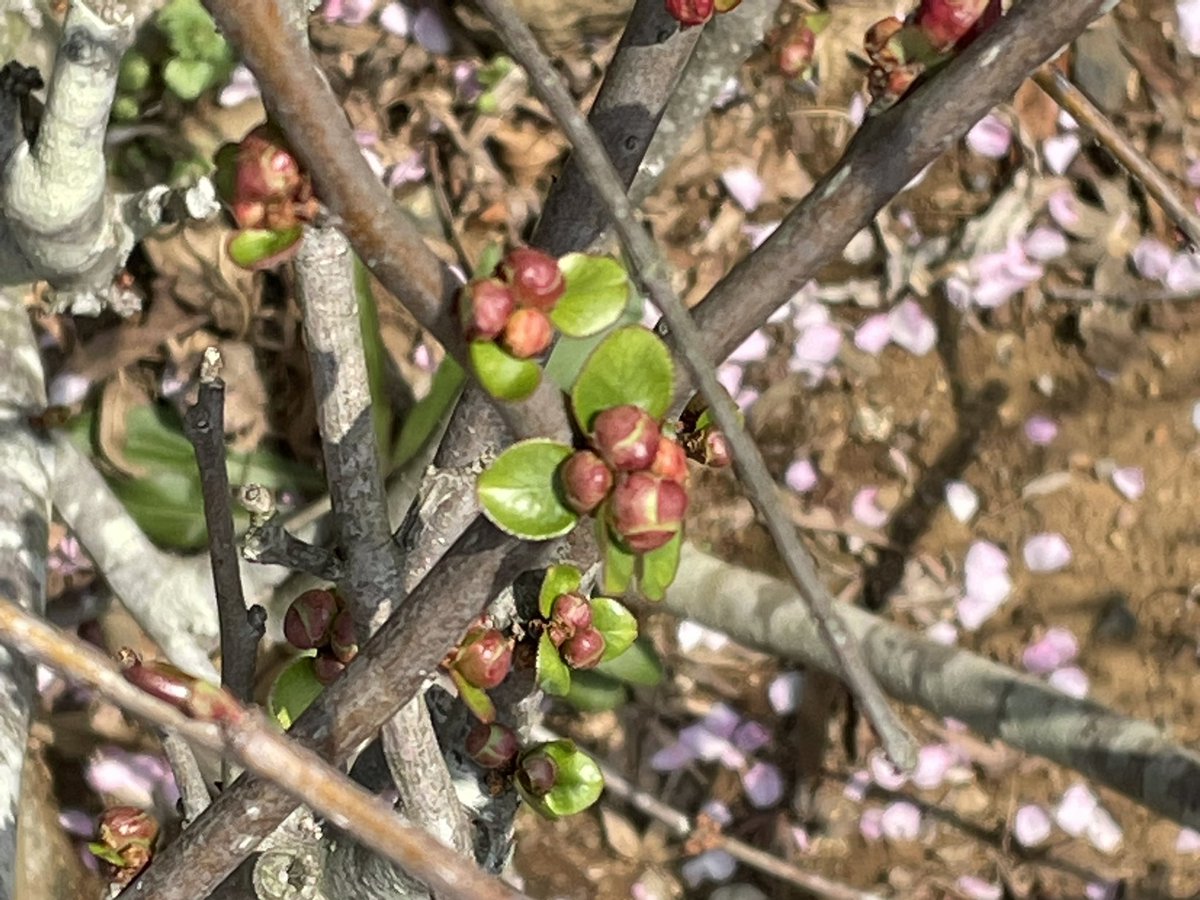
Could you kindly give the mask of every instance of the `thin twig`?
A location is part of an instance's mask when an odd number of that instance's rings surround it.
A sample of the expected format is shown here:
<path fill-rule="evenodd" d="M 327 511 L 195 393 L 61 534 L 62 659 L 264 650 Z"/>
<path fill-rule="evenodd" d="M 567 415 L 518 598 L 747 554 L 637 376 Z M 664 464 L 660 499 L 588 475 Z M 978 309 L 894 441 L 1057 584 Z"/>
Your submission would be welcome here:
<path fill-rule="evenodd" d="M 184 429 L 194 448 L 200 478 L 204 511 L 220 628 L 222 684 L 241 701 L 247 702 L 252 698 L 258 646 L 263 633 L 251 627 L 240 577 L 237 546 L 231 504 L 231 493 L 226 460 L 224 425 L 225 386 L 220 374 L 222 363 L 218 348 L 210 347 L 205 350 L 201 367 L 198 400 L 185 412 Z"/>
<path fill-rule="evenodd" d="M 239 492 L 239 502 L 251 517 L 250 524 L 242 539 L 242 555 L 244 559 L 261 564 L 280 565 L 296 571 L 304 572 L 326 581 L 337 582 L 343 577 L 343 566 L 341 560 L 327 548 L 316 546 L 300 539 L 286 529 L 283 516 L 278 513 L 272 492 L 260 484 L 243 485 Z"/>
<path fill-rule="evenodd" d="M 163 728 L 161 738 L 163 749 L 175 778 L 181 797 L 185 827 L 197 818 L 208 806 L 211 801 L 211 796 L 208 785 L 202 774 L 193 749 L 180 733 L 171 728 Z"/>
<path fill-rule="evenodd" d="M 1063 108 L 1113 156 L 1162 208 L 1195 247 L 1200 247 L 1200 219 L 1178 194 L 1164 174 L 1157 168 L 1061 70 L 1053 66 L 1044 66 L 1033 74 L 1033 81 Z"/>
<path fill-rule="evenodd" d="M 175 707 L 140 690 L 122 676 L 113 662 L 78 638 L 45 623 L 0 596 L 0 641 L 30 659 L 51 667 L 68 678 L 87 685 L 121 707 L 156 724 L 177 729 L 190 739 L 215 751 L 234 756 L 243 767 L 282 786 L 287 791 L 448 898 L 514 900 L 524 896 L 478 868 L 417 827 L 404 823 L 386 803 L 363 790 L 311 751 L 286 738 L 253 707 L 239 707 L 231 700 L 220 726 L 186 717 Z M 189 887 L 193 898 L 200 893 Z"/>
<path fill-rule="evenodd" d="M 575 157 L 612 219 L 634 272 L 665 317 L 677 339 L 677 349 L 701 389 L 719 426 L 726 433 L 738 471 L 802 595 L 822 625 L 823 633 L 839 659 L 844 677 L 877 730 L 890 758 L 905 770 L 916 762 L 916 746 L 878 688 L 836 612 L 833 599 L 819 580 L 812 560 L 774 494 L 777 489 L 758 448 L 742 426 L 738 410 L 717 379 L 715 369 L 704 355 L 702 338 L 686 307 L 671 286 L 666 262 L 638 218 L 618 176 L 558 74 L 509 0 L 481 0 L 481 4 L 512 55 L 526 69 L 536 90 L 557 119 L 575 149 Z"/>

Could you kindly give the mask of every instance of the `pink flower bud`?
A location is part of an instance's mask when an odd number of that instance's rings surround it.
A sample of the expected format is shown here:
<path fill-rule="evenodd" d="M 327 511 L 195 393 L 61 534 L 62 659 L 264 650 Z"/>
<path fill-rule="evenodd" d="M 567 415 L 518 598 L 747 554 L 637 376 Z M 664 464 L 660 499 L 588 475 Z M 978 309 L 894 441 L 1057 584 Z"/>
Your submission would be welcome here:
<path fill-rule="evenodd" d="M 465 748 L 468 755 L 484 768 L 502 768 L 512 761 L 519 751 L 518 738 L 511 728 L 497 723 L 476 722 L 468 733 L 465 740 Z"/>
<path fill-rule="evenodd" d="M 321 684 L 327 685 L 333 682 L 346 668 L 345 663 L 330 655 L 320 653 L 314 658 L 313 665 L 314 676 Z"/>
<path fill-rule="evenodd" d="M 1001 16 L 1001 5 L 999 0 L 923 0 L 915 15 L 915 24 L 921 28 L 932 45 L 941 51 L 965 47 Z"/>
<path fill-rule="evenodd" d="M 553 309 L 565 290 L 565 280 L 557 260 L 543 252 L 527 247 L 511 250 L 502 262 L 501 271 L 510 285 L 518 305 L 548 312 Z"/>
<path fill-rule="evenodd" d="M 577 669 L 589 669 L 595 667 L 601 660 L 606 648 L 606 642 L 602 633 L 595 629 L 588 627 L 579 630 L 571 637 L 565 641 L 561 648 L 564 661 L 571 667 Z"/>
<path fill-rule="evenodd" d="M 667 12 L 684 26 L 702 25 L 713 17 L 715 10 L 714 0 L 666 0 L 666 6 Z"/>
<path fill-rule="evenodd" d="M 448 666 L 457 671 L 470 684 L 481 689 L 494 688 L 502 682 L 511 668 L 514 643 L 497 629 L 476 626 L 469 631 L 452 656 Z"/>
<path fill-rule="evenodd" d="M 238 146 L 235 187 L 237 200 L 251 202 L 287 198 L 299 191 L 304 179 L 298 163 L 289 150 L 284 147 L 282 138 L 271 126 L 259 126 L 246 135 Z"/>
<path fill-rule="evenodd" d="M 524 307 L 516 310 L 509 319 L 503 331 L 502 343 L 509 353 L 520 359 L 526 359 L 540 355 L 549 347 L 553 337 L 553 327 L 546 314 L 535 308 Z"/>
<path fill-rule="evenodd" d="M 517 777 L 522 787 L 530 794 L 536 797 L 546 796 L 554 787 L 557 777 L 557 765 L 552 758 L 540 749 L 529 753 L 520 761 Z"/>
<path fill-rule="evenodd" d="M 459 294 L 459 317 L 467 340 L 494 340 L 503 332 L 515 308 L 515 299 L 507 286 L 497 279 L 485 279 L 469 282 Z"/>
<path fill-rule="evenodd" d="M 328 642 L 332 624 L 338 613 L 338 605 L 332 593 L 322 589 L 314 589 L 303 593 L 293 601 L 286 612 L 283 627 L 283 632 L 286 639 L 292 646 L 302 650 L 315 649 L 324 646 Z"/>
<path fill-rule="evenodd" d="M 590 451 L 584 450 L 575 453 L 564 462 L 560 474 L 567 505 L 581 515 L 590 513 L 602 502 L 612 488 L 613 480 L 612 472 L 598 455 Z"/>
<path fill-rule="evenodd" d="M 815 49 L 816 35 L 802 18 L 781 33 L 775 48 L 776 63 L 781 73 L 788 78 L 804 77 L 810 69 Z"/>
<path fill-rule="evenodd" d="M 347 664 L 357 655 L 358 649 L 357 638 L 353 619 L 348 609 L 344 610 L 333 620 L 330 637 L 330 648 L 335 657 L 341 662 Z"/>
<path fill-rule="evenodd" d="M 593 614 L 590 602 L 580 594 L 574 593 L 567 593 L 559 596 L 555 601 L 552 608 L 552 616 L 554 620 L 572 629 L 584 629 L 592 627 Z"/>
<path fill-rule="evenodd" d="M 636 472 L 621 476 L 618 480 L 609 507 L 610 522 L 615 532 L 630 549 L 637 553 L 646 553 L 666 544 L 681 530 L 688 503 L 687 491 L 677 483 L 645 472 Z"/>
<path fill-rule="evenodd" d="M 650 468 L 651 473 L 676 482 L 681 485 L 686 485 L 688 478 L 687 458 L 682 446 L 673 439 L 663 436 L 659 442 L 655 458 Z"/>
<path fill-rule="evenodd" d="M 656 457 L 661 434 L 658 422 L 639 406 L 623 405 L 604 410 L 595 417 L 592 442 L 600 454 L 612 467 L 620 471 L 636 471 L 650 468 Z"/>
<path fill-rule="evenodd" d="M 724 468 L 731 464 L 731 455 L 727 439 L 723 431 L 714 426 L 710 426 L 703 430 L 703 461 L 705 465 L 715 468 Z"/>

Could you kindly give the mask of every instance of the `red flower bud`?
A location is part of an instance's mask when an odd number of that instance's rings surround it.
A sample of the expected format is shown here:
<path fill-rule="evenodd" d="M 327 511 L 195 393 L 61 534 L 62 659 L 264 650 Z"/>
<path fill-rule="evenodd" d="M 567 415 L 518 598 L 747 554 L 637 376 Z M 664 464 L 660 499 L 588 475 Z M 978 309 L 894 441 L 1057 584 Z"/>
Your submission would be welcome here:
<path fill-rule="evenodd" d="M 552 609 L 552 616 L 555 621 L 574 630 L 590 628 L 593 620 L 593 614 L 590 602 L 580 594 L 574 593 L 567 593 L 559 596 L 554 602 Z"/>
<path fill-rule="evenodd" d="M 553 257 L 532 248 L 524 247 L 509 251 L 502 264 L 501 271 L 509 283 L 518 305 L 537 309 L 546 312 L 551 311 L 565 291 L 565 279 L 557 261 Z"/>
<path fill-rule="evenodd" d="M 703 461 L 705 465 L 715 468 L 721 468 L 729 466 L 732 460 L 727 438 L 721 430 L 715 426 L 708 426 L 702 433 Z"/>
<path fill-rule="evenodd" d="M 655 458 L 650 468 L 651 473 L 676 482 L 681 485 L 686 485 L 688 477 L 687 458 L 682 446 L 671 438 L 663 436 L 660 440 Z"/>
<path fill-rule="evenodd" d="M 357 655 L 358 649 L 357 638 L 353 619 L 348 609 L 344 610 L 333 621 L 330 636 L 330 648 L 335 657 L 340 661 L 347 664 Z"/>
<path fill-rule="evenodd" d="M 469 282 L 461 291 L 458 298 L 460 320 L 467 340 L 494 340 L 502 333 L 515 308 L 515 300 L 509 288 L 497 279 L 484 279 Z"/>
<path fill-rule="evenodd" d="M 476 722 L 468 733 L 465 740 L 465 748 L 468 755 L 484 768 L 502 768 L 512 761 L 519 751 L 519 743 L 515 732 L 504 724 Z"/>
<path fill-rule="evenodd" d="M 557 777 L 557 765 L 552 758 L 543 751 L 539 749 L 528 754 L 521 759 L 517 775 L 521 787 L 531 795 L 537 797 L 545 796 L 554 788 Z"/>
<path fill-rule="evenodd" d="M 240 143 L 238 149 L 235 187 L 237 200 L 249 202 L 288 198 L 299 191 L 304 181 L 298 162 L 284 145 L 281 137 L 271 126 L 259 126 L 246 135 Z"/>
<path fill-rule="evenodd" d="M 619 477 L 610 502 L 609 509 L 610 525 L 630 550 L 639 553 L 649 552 L 666 544 L 681 530 L 688 503 L 687 491 L 676 482 L 643 472 L 636 472 Z"/>
<path fill-rule="evenodd" d="M 99 816 L 98 831 L 100 841 L 110 848 L 120 851 L 132 844 L 151 845 L 158 835 L 159 827 L 154 817 L 145 811 L 131 806 L 115 806 L 107 809 Z"/>
<path fill-rule="evenodd" d="M 314 649 L 324 646 L 330 638 L 331 625 L 338 614 L 338 604 L 330 590 L 314 589 L 303 593 L 293 601 L 286 612 L 283 627 L 283 632 L 286 639 L 292 646 L 302 650 Z"/>
<path fill-rule="evenodd" d="M 714 0 L 666 0 L 666 11 L 684 26 L 702 25 L 713 17 L 715 10 Z"/>
<path fill-rule="evenodd" d="M 939 50 L 962 49 L 1000 17 L 1002 9 L 999 0 L 922 0 L 914 19 L 916 25 L 921 28 L 932 45 Z"/>
<path fill-rule="evenodd" d="M 604 410 L 595 417 L 592 441 L 602 457 L 614 468 L 621 471 L 636 471 L 649 468 L 656 458 L 661 434 L 658 422 L 645 411 L 634 405 L 623 405 Z"/>
<path fill-rule="evenodd" d="M 481 689 L 494 688 L 502 682 L 511 668 L 514 642 L 495 628 L 475 627 L 469 631 L 457 649 L 452 652 L 448 666 L 455 669 L 469 684 Z"/>
<path fill-rule="evenodd" d="M 606 648 L 606 642 L 602 633 L 591 627 L 578 630 L 574 636 L 565 641 L 561 648 L 564 661 L 571 667 L 577 669 L 589 669 L 595 667 L 601 660 Z"/>
<path fill-rule="evenodd" d="M 526 359 L 540 355 L 550 346 L 553 336 L 553 327 L 546 314 L 535 308 L 524 307 L 518 309 L 510 316 L 503 332 L 502 343 L 511 355 L 520 359 Z"/>
<path fill-rule="evenodd" d="M 346 664 L 331 655 L 321 652 L 313 659 L 313 671 L 316 678 L 322 685 L 327 685 L 333 682 L 346 668 Z"/>
<path fill-rule="evenodd" d="M 612 488 L 613 480 L 613 473 L 598 455 L 590 451 L 584 450 L 575 453 L 564 462 L 560 474 L 567 505 L 581 515 L 590 513 L 602 502 Z"/>
<path fill-rule="evenodd" d="M 802 18 L 782 33 L 775 49 L 776 62 L 781 73 L 789 78 L 797 78 L 805 76 L 811 65 L 815 49 L 816 35 Z"/>

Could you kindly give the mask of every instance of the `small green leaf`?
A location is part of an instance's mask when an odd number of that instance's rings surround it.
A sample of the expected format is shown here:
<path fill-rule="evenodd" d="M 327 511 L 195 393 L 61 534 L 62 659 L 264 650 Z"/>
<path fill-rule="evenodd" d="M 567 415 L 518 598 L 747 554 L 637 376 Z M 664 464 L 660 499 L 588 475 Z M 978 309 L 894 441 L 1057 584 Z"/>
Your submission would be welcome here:
<path fill-rule="evenodd" d="M 486 691 L 469 683 L 454 669 L 450 669 L 449 674 L 458 691 L 459 697 L 471 712 L 481 721 L 485 723 L 494 722 L 496 715 L 495 705 Z"/>
<path fill-rule="evenodd" d="M 663 665 L 651 641 L 646 638 L 639 638 L 622 654 L 614 659 L 603 661 L 591 671 L 613 677 L 626 684 L 653 687 L 661 683 L 664 676 Z"/>
<path fill-rule="evenodd" d="M 599 333 L 617 322 L 621 317 L 628 303 L 631 285 L 627 274 L 619 262 L 609 257 L 572 253 L 560 259 L 560 267 L 564 274 L 566 285 L 565 292 L 549 315 L 553 323 L 563 334 L 572 337 L 584 337 Z"/>
<path fill-rule="evenodd" d="M 290 258 L 298 250 L 303 231 L 302 227 L 298 225 L 290 228 L 274 230 L 270 229 L 243 229 L 234 233 L 228 243 L 228 252 L 233 262 L 240 267 L 252 271 L 269 269 Z"/>
<path fill-rule="evenodd" d="M 182 100 L 189 101 L 197 99 L 215 81 L 217 70 L 213 64 L 205 60 L 175 57 L 169 60 L 163 68 L 163 81 L 170 90 Z"/>
<path fill-rule="evenodd" d="M 539 594 L 539 609 L 542 615 L 548 618 L 551 614 L 554 600 L 562 594 L 578 591 L 581 585 L 582 574 L 576 567 L 564 564 L 551 566 L 547 570 Z"/>
<path fill-rule="evenodd" d="M 572 678 L 570 670 L 562 659 L 559 651 L 547 633 L 543 633 L 539 639 L 537 655 L 537 683 L 548 694 L 556 696 L 564 696 L 568 693 Z"/>
<path fill-rule="evenodd" d="M 472 367 L 479 381 L 489 394 L 499 399 L 510 401 L 519 401 L 533 394 L 540 382 L 541 368 L 529 359 L 517 359 L 506 352 L 495 343 L 487 341 L 475 341 L 470 344 L 469 354 Z"/>
<path fill-rule="evenodd" d="M 658 601 L 664 598 L 666 590 L 673 581 L 679 565 L 682 539 L 682 533 L 675 535 L 666 545 L 640 556 L 639 573 L 639 589 L 647 599 Z"/>
<path fill-rule="evenodd" d="M 588 358 L 572 390 L 572 400 L 575 416 L 583 430 L 590 432 L 594 416 L 607 408 L 627 404 L 639 406 L 657 418 L 664 417 L 670 406 L 673 388 L 673 366 L 667 346 L 652 331 L 635 326 L 618 329 L 608 336 Z"/>
<path fill-rule="evenodd" d="M 601 661 L 614 659 L 624 653 L 634 641 L 638 634 L 637 620 L 629 610 L 617 601 L 607 597 L 596 597 L 591 600 L 593 619 L 593 627 L 602 633 L 607 646 Z"/>
<path fill-rule="evenodd" d="M 496 270 L 503 256 L 503 248 L 498 242 L 487 245 L 480 255 L 476 263 L 472 278 L 479 279 L 492 277 Z"/>
<path fill-rule="evenodd" d="M 629 552 L 614 539 L 604 521 L 603 509 L 596 519 L 596 535 L 601 554 L 602 564 L 601 588 L 605 594 L 621 595 L 625 593 L 634 575 L 636 556 Z"/>
<path fill-rule="evenodd" d="M 594 670 L 577 670 L 572 673 L 570 689 L 565 698 L 566 702 L 583 712 L 602 712 L 616 709 L 629 700 L 629 689 L 615 678 Z"/>
<path fill-rule="evenodd" d="M 129 864 L 118 851 L 101 842 L 88 842 L 87 847 L 88 851 L 94 856 L 118 868 L 124 868 Z"/>
<path fill-rule="evenodd" d="M 575 526 L 579 517 L 560 498 L 557 483 L 557 467 L 573 452 L 571 447 L 550 440 L 534 439 L 512 445 L 499 456 L 478 479 L 477 494 L 484 513 L 496 526 L 510 534 L 528 540 L 545 540 L 566 534 Z"/>
<path fill-rule="evenodd" d="M 549 756 L 557 766 L 555 786 L 545 796 L 538 798 L 524 797 L 541 814 L 551 819 L 578 813 L 589 807 L 599 798 L 604 786 L 603 777 L 595 761 L 581 751 L 570 740 L 558 740 L 534 749 Z"/>
<path fill-rule="evenodd" d="M 270 691 L 268 705 L 270 713 L 286 731 L 323 690 L 323 684 L 315 677 L 313 655 L 306 655 L 297 659 L 285 668 L 276 680 Z"/>

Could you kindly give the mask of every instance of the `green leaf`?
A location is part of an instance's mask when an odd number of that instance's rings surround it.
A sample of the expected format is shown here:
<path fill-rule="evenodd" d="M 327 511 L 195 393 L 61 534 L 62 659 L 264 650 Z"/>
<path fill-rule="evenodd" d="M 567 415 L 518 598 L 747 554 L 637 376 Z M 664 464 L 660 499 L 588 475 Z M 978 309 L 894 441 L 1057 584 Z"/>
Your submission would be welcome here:
<path fill-rule="evenodd" d="M 88 842 L 87 847 L 88 851 L 94 856 L 118 868 L 124 868 L 129 864 L 118 851 L 101 842 Z"/>
<path fill-rule="evenodd" d="M 537 655 L 537 682 L 545 693 L 556 696 L 565 696 L 569 690 L 572 678 L 570 670 L 562 659 L 559 651 L 547 633 L 543 633 L 539 639 Z"/>
<path fill-rule="evenodd" d="M 647 599 L 658 601 L 663 599 L 667 588 L 673 581 L 679 565 L 682 539 L 682 534 L 678 533 L 668 543 L 657 549 L 641 555 L 639 567 L 639 589 Z"/>
<path fill-rule="evenodd" d="M 181 99 L 187 101 L 195 100 L 216 81 L 217 68 L 211 63 L 201 59 L 185 59 L 177 57 L 169 60 L 163 68 L 163 81 L 170 90 Z"/>
<path fill-rule="evenodd" d="M 548 618 L 551 614 L 554 600 L 562 594 L 578 591 L 581 585 L 582 575 L 578 568 L 565 564 L 548 567 L 539 594 L 539 608 L 541 615 Z"/>
<path fill-rule="evenodd" d="M 477 261 L 473 273 L 473 278 L 477 279 L 488 278 L 494 275 L 503 257 L 503 246 L 498 243 L 490 243 L 484 248 Z"/>
<path fill-rule="evenodd" d="M 565 278 L 566 290 L 550 314 L 553 324 L 564 334 L 571 337 L 584 337 L 596 334 L 616 323 L 621 317 L 628 303 L 631 285 L 627 274 L 619 262 L 609 257 L 572 253 L 559 260 Z"/>
<path fill-rule="evenodd" d="M 270 691 L 268 703 L 270 713 L 286 731 L 323 690 L 323 684 L 315 677 L 313 655 L 306 655 L 297 659 L 284 669 L 275 682 Z"/>
<path fill-rule="evenodd" d="M 629 552 L 617 541 L 613 538 L 605 522 L 605 514 L 602 508 L 596 520 L 596 536 L 601 555 L 602 565 L 601 590 L 606 594 L 621 595 L 625 593 L 634 575 L 636 556 Z"/>
<path fill-rule="evenodd" d="M 534 748 L 530 752 L 546 753 L 557 767 L 555 786 L 544 796 L 535 798 L 522 794 L 534 809 L 544 816 L 551 819 L 578 813 L 589 807 L 599 798 L 604 786 L 603 777 L 595 761 L 581 751 L 570 740 L 559 740 Z"/>
<path fill-rule="evenodd" d="M 629 689 L 617 679 L 594 670 L 577 670 L 572 673 L 570 689 L 565 698 L 566 702 L 583 712 L 602 712 L 616 709 L 629 700 Z"/>
<path fill-rule="evenodd" d="M 595 415 L 608 408 L 627 404 L 639 406 L 656 418 L 662 418 L 669 409 L 673 390 L 673 366 L 667 346 L 652 331 L 636 326 L 618 329 L 608 336 L 589 357 L 572 390 L 572 399 L 575 416 L 583 430 L 590 432 Z"/>
<path fill-rule="evenodd" d="M 449 674 L 458 691 L 459 697 L 471 712 L 481 721 L 485 723 L 492 723 L 496 717 L 495 705 L 486 691 L 471 684 L 465 680 L 457 670 L 450 669 Z"/>
<path fill-rule="evenodd" d="M 663 665 L 651 641 L 646 638 L 639 638 L 622 654 L 614 659 L 603 661 L 592 671 L 615 678 L 624 683 L 641 686 L 654 687 L 661 683 L 664 676 Z"/>
<path fill-rule="evenodd" d="M 550 440 L 534 439 L 512 445 L 499 456 L 478 479 L 477 494 L 484 513 L 496 526 L 510 534 L 528 540 L 545 540 L 566 534 L 575 526 L 579 517 L 562 502 L 557 484 L 557 467 L 573 452 L 571 447 Z"/>
<path fill-rule="evenodd" d="M 303 232 L 302 227 L 298 225 L 287 229 L 244 229 L 236 231 L 230 238 L 227 247 L 231 259 L 239 267 L 253 271 L 271 268 L 287 260 L 298 251 Z"/>
<path fill-rule="evenodd" d="M 638 636 L 638 622 L 630 611 L 617 601 L 607 597 L 596 597 L 591 600 L 593 619 L 593 627 L 602 633 L 607 646 L 601 661 L 614 659 L 624 653 Z"/>
<path fill-rule="evenodd" d="M 481 384 L 492 396 L 502 400 L 519 401 L 533 394 L 540 382 L 541 368 L 529 359 L 517 359 L 506 352 L 495 343 L 488 341 L 473 341 L 468 349 L 472 368 Z"/>
<path fill-rule="evenodd" d="M 451 357 L 445 357 L 432 379 L 429 392 L 410 409 L 404 421 L 391 458 L 392 469 L 399 468 L 413 459 L 439 427 L 443 418 L 449 415 L 468 379 L 463 369 Z"/>

